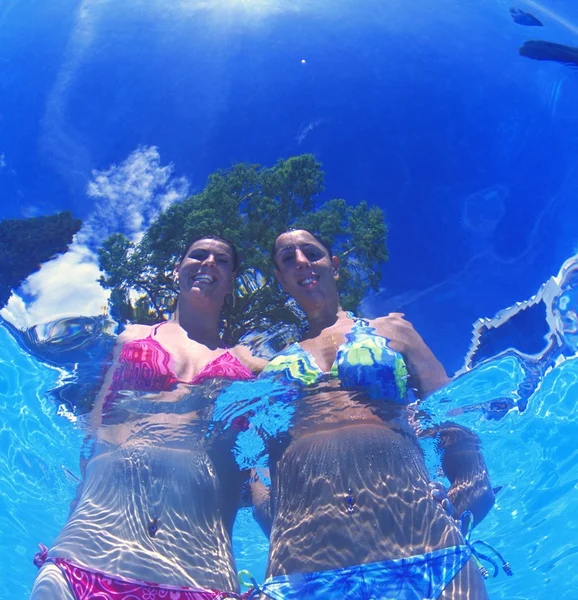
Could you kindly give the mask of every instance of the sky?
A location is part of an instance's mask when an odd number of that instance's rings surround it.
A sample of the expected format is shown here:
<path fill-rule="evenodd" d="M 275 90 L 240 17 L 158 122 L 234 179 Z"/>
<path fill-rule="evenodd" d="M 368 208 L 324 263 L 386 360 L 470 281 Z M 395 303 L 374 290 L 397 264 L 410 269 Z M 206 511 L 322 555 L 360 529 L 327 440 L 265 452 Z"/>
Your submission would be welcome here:
<path fill-rule="evenodd" d="M 203 187 L 210 172 L 243 161 L 271 166 L 280 158 L 311 151 L 323 163 L 327 184 L 320 201 L 336 197 L 379 205 L 386 214 L 390 260 L 384 267 L 381 289 L 362 305 L 369 316 L 402 310 L 452 371 L 460 367 L 470 341 L 473 322 L 531 296 L 578 247 L 578 224 L 575 192 L 578 181 L 578 72 L 558 64 L 520 58 L 518 48 L 528 39 L 542 39 L 578 46 L 578 10 L 567 2 L 520 2 L 519 7 L 538 16 L 545 27 L 524 27 L 512 22 L 508 4 L 425 0 L 357 3 L 352 0 L 332 2 L 257 0 L 188 1 L 59 0 L 42 6 L 29 0 L 13 0 L 0 4 L 0 218 L 23 218 L 69 209 L 85 223 L 70 250 L 32 276 L 2 314 L 23 326 L 65 314 L 99 312 L 107 297 L 99 287 L 95 250 L 108 234 L 121 230 L 136 241 L 161 209 Z"/>
<path fill-rule="evenodd" d="M 134 242 L 138 242 L 152 221 L 173 202 L 185 199 L 189 190 L 189 183 L 185 177 L 175 177 L 172 165 L 161 165 L 158 149 L 153 147 L 135 149 L 124 162 L 101 171 L 94 170 L 88 184 L 86 194 L 93 202 L 91 211 L 74 239 L 67 252 L 42 265 L 41 269 L 28 277 L 19 293 L 13 293 L 7 305 L 0 313 L 6 319 L 22 328 L 71 315 L 97 315 L 105 312 L 109 293 L 97 283 L 101 275 L 96 251 L 103 240 L 116 231 L 122 231 Z"/>

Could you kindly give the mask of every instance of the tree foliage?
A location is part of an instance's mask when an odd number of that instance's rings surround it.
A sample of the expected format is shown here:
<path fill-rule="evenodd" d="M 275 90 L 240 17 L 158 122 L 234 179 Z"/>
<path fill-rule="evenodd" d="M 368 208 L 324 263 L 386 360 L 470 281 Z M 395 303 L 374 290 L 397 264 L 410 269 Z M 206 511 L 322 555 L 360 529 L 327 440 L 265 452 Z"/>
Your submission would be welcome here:
<path fill-rule="evenodd" d="M 316 207 L 316 199 L 323 188 L 324 173 L 313 155 L 302 155 L 279 161 L 271 168 L 241 163 L 212 174 L 203 190 L 181 202 L 172 205 L 154 221 L 139 243 L 134 243 L 122 234 L 114 234 L 105 241 L 99 253 L 100 266 L 104 273 L 100 283 L 111 291 L 111 314 L 122 321 L 151 323 L 165 318 L 172 309 L 177 290 L 172 277 L 173 269 L 192 239 L 208 234 L 217 234 L 234 242 L 239 250 L 242 262 L 236 306 L 228 308 L 227 319 L 233 342 L 249 331 L 264 331 L 278 322 L 300 323 L 301 316 L 293 303 L 287 299 L 273 280 L 273 268 L 269 258 L 271 246 L 279 233 L 290 227 L 302 227 L 318 234 L 330 244 L 343 263 L 340 284 L 344 308 L 354 310 L 368 291 L 377 289 L 382 263 L 387 259 L 386 230 L 381 209 L 369 206 L 364 202 L 352 207 L 343 199 L 333 200 Z M 135 293 L 141 297 L 135 304 L 129 300 Z"/>
<path fill-rule="evenodd" d="M 82 224 L 81 220 L 75 219 L 68 210 L 54 215 L 24 219 L 4 220 L 0 222 L 0 306 L 5 305 L 10 296 L 12 290 L 18 288 L 28 276 L 39 269 L 41 264 L 66 251 L 74 236 L 79 230 Z"/>

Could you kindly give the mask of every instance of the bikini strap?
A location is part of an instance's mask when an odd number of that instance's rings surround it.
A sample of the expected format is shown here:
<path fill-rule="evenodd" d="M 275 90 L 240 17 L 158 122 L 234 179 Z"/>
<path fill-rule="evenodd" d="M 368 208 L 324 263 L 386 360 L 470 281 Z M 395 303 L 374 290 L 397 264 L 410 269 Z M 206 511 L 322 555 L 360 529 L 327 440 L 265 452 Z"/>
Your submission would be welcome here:
<path fill-rule="evenodd" d="M 153 326 L 151 331 L 149 334 L 148 338 L 151 338 L 156 337 L 158 329 L 162 326 L 169 322 L 168 321 L 164 321 L 162 322 L 157 324 Z"/>
<path fill-rule="evenodd" d="M 369 325 L 369 320 L 359 317 L 358 317 L 351 311 L 347 311 L 346 313 L 347 317 L 353 320 L 354 322 L 354 327 L 368 327 Z"/>
<path fill-rule="evenodd" d="M 48 548 L 44 544 L 40 543 L 38 545 L 40 551 L 36 553 L 33 559 L 34 565 L 39 569 L 45 564 L 48 559 L 49 561 L 48 554 Z"/>

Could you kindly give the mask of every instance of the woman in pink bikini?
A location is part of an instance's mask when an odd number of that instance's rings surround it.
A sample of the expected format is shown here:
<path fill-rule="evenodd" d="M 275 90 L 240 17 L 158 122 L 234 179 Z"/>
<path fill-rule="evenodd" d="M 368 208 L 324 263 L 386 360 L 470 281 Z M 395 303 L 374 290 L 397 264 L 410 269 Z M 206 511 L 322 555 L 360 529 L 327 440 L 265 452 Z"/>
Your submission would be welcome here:
<path fill-rule="evenodd" d="M 244 480 L 229 449 L 235 444 L 236 429 L 210 422 L 214 397 L 232 380 L 249 379 L 262 365 L 245 347 L 226 348 L 219 334 L 219 316 L 227 295 L 232 292 L 238 266 L 237 252 L 232 243 L 212 235 L 194 241 L 175 270 L 180 291 L 174 319 L 154 326 L 132 325 L 119 336 L 113 355 L 113 362 L 91 416 L 94 442 L 78 498 L 70 518 L 50 549 L 43 548 L 34 561 L 40 568 L 31 596 L 31 600 L 158 600 L 220 600 L 240 598 L 231 544 L 231 532 Z"/>

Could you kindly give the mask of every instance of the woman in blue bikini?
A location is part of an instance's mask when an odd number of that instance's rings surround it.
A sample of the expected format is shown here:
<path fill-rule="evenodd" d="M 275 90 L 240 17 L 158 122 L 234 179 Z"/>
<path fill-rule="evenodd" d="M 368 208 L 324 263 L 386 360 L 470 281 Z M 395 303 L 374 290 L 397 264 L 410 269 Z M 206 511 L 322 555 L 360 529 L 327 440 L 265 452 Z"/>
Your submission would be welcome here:
<path fill-rule="evenodd" d="M 423 398 L 449 381 L 442 366 L 402 314 L 396 313 L 367 322 L 341 310 L 337 288 L 339 261 L 321 241 L 307 231 L 299 230 L 281 234 L 275 242 L 273 254 L 278 281 L 307 314 L 309 328 L 306 338 L 277 355 L 264 369 L 262 377 L 276 377 L 299 389 L 290 430 L 268 441 L 271 487 L 269 500 L 262 499 L 256 511 L 264 528 L 271 530 L 268 580 L 260 589 L 262 596 L 278 600 L 333 599 L 460 599 L 479 600 L 488 598 L 482 577 L 470 556 L 470 550 L 454 520 L 432 494 L 431 484 L 416 434 L 408 421 L 407 392 L 410 386 Z M 475 435 L 455 426 L 438 437 L 445 448 L 443 463 L 452 484 L 448 495 L 458 511 L 470 509 L 478 523 L 493 505 L 493 494 Z"/>

